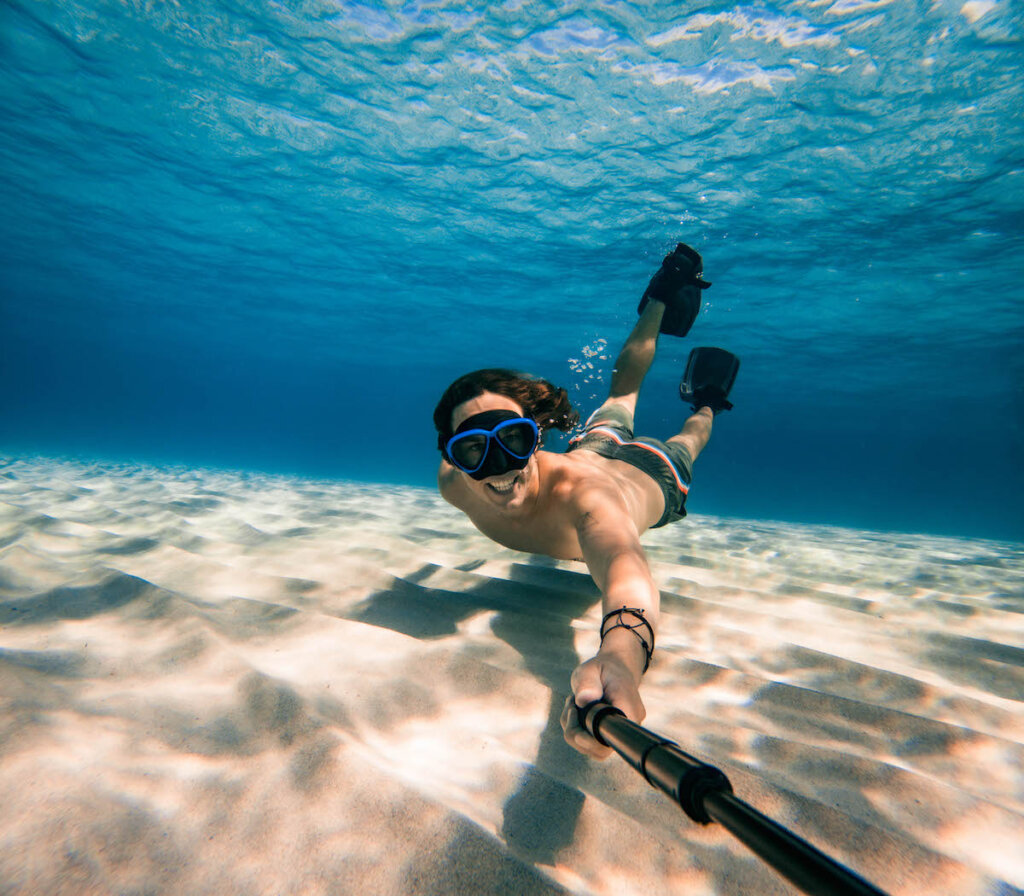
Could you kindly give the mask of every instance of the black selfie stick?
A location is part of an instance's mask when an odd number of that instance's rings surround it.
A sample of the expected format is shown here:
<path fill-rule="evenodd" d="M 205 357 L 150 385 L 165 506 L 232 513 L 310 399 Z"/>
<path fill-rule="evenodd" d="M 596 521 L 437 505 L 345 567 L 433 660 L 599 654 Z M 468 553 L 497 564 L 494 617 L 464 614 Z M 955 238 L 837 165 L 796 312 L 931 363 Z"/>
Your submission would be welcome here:
<path fill-rule="evenodd" d="M 731 784 L 723 772 L 685 753 L 674 743 L 627 719 L 618 708 L 596 700 L 579 711 L 582 725 L 600 742 L 616 751 L 653 786 L 672 798 L 692 820 L 705 825 L 715 820 L 796 886 L 811 896 L 887 896 L 883 892 L 799 837 L 733 795 Z"/>

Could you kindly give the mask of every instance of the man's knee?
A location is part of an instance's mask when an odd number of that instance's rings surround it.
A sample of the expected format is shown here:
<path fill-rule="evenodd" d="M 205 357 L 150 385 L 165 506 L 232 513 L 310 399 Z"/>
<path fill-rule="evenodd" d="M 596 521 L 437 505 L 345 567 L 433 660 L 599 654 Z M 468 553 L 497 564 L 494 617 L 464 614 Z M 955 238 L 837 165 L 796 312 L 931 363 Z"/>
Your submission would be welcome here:
<path fill-rule="evenodd" d="M 636 395 L 620 397 L 616 396 L 609 397 L 590 417 L 587 422 L 587 426 L 602 422 L 611 423 L 618 426 L 624 426 L 632 431 L 636 402 Z"/>

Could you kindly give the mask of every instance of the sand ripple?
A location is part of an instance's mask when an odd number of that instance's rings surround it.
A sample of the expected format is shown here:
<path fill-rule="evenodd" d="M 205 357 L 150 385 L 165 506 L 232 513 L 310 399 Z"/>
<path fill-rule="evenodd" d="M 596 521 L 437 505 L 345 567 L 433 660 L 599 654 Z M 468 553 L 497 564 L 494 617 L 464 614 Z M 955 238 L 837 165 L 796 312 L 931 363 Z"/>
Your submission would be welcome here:
<path fill-rule="evenodd" d="M 411 489 L 216 472 L 21 459 L 0 465 L 0 893 L 153 893 L 789 893 L 790 887 L 717 827 L 698 828 L 617 759 L 591 764 L 564 746 L 556 720 L 574 664 L 597 647 L 598 596 L 582 565 L 509 552 L 490 543 L 432 493 Z M 725 770 L 740 795 L 893 893 L 1009 894 L 1024 886 L 1019 833 L 1024 827 L 1024 551 L 1021 545 L 694 517 L 645 537 L 665 606 L 657 657 L 644 686 L 649 725 Z"/>

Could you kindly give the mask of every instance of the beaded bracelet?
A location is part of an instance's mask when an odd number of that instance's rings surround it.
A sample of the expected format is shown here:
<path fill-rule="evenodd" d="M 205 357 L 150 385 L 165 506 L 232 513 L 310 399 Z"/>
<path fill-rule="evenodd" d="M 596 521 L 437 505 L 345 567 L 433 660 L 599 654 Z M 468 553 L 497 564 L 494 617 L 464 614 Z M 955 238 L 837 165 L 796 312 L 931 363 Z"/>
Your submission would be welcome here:
<path fill-rule="evenodd" d="M 645 653 L 645 663 L 642 675 L 649 667 L 653 653 L 655 642 L 655 635 L 652 627 L 644 615 L 645 611 L 641 608 L 629 608 L 624 606 L 619 609 L 611 611 L 603 617 L 601 625 L 601 644 L 609 632 L 617 628 L 624 628 L 634 633 L 640 641 Z M 625 622 L 622 615 L 627 613 L 635 617 L 639 621 L 632 625 Z M 639 630 L 641 626 L 645 626 L 650 635 L 650 645 Z M 605 625 L 612 616 L 617 616 L 616 622 L 606 630 Z"/>

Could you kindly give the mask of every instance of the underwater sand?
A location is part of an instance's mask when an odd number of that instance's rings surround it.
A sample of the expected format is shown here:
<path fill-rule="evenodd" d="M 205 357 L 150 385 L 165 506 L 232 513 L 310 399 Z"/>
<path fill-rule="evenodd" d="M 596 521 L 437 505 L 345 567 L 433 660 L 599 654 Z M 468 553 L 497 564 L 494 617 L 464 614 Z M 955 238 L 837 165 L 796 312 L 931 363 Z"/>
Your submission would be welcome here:
<path fill-rule="evenodd" d="M 428 490 L 220 472 L 17 458 L 0 465 L 0 894 L 443 894 L 784 894 L 796 891 L 721 828 L 696 826 L 619 759 L 587 761 L 564 745 L 557 719 L 574 665 L 597 648 L 598 595 L 583 565 L 516 553 L 492 544 Z M 657 656 L 645 681 L 646 724 L 727 773 L 738 795 L 893 894 L 1010 894 L 1024 886 L 1024 545 L 711 518 L 695 515 L 643 537 L 664 601 Z"/>

